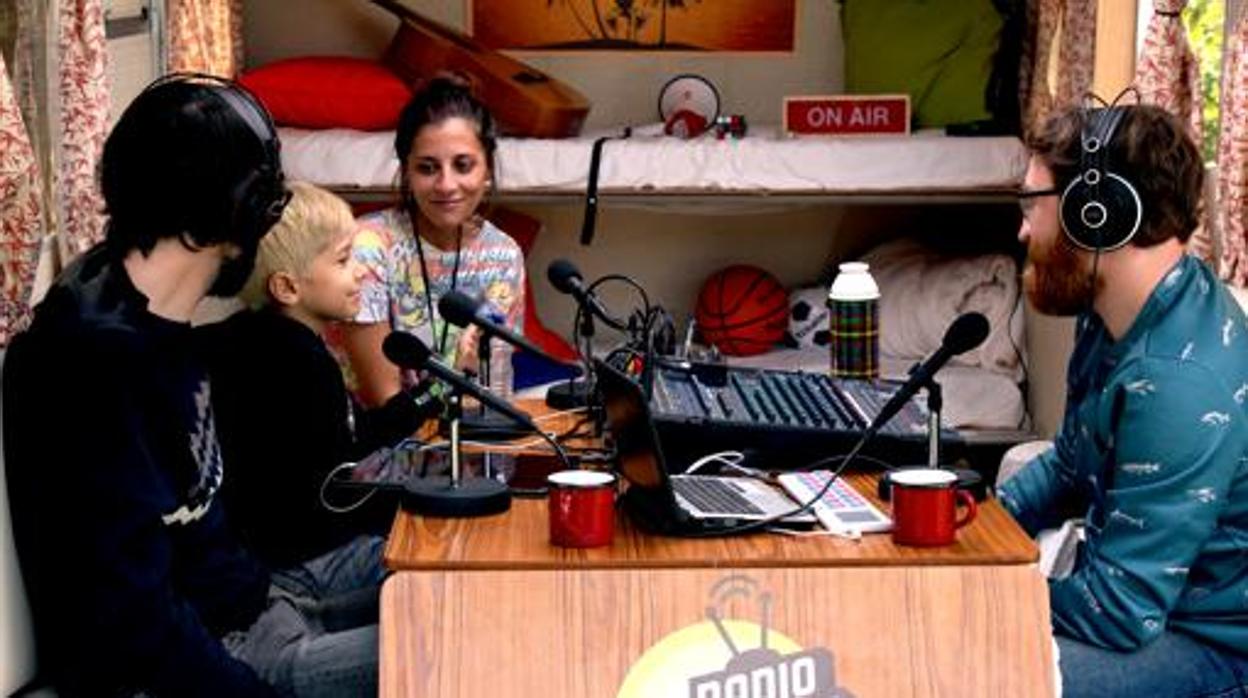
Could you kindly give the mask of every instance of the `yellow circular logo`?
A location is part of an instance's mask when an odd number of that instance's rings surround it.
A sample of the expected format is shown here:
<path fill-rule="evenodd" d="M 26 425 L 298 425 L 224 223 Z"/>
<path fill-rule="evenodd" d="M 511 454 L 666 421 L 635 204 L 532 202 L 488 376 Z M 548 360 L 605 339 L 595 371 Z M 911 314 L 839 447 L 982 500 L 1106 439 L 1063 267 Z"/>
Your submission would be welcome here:
<path fill-rule="evenodd" d="M 782 634 L 748 621 L 728 619 L 721 622 L 723 633 L 712 622 L 706 621 L 680 629 L 666 636 L 645 652 L 629 671 L 618 693 L 618 698 L 655 698 L 669 696 L 684 698 L 695 695 L 699 677 L 708 677 L 701 683 L 709 686 L 713 683 L 722 684 L 718 676 L 731 668 L 734 663 L 756 664 L 760 663 L 781 665 L 784 656 L 801 652 L 801 647 L 791 639 Z M 782 670 L 772 672 L 775 682 L 780 682 Z M 722 695 L 709 688 L 703 695 Z M 791 685 L 793 676 L 784 676 L 785 684 Z M 750 672 L 737 672 L 745 674 L 748 683 Z M 766 647 L 760 646 L 765 636 Z M 798 683 L 806 680 L 798 675 Z M 802 695 L 789 691 L 791 695 Z"/>

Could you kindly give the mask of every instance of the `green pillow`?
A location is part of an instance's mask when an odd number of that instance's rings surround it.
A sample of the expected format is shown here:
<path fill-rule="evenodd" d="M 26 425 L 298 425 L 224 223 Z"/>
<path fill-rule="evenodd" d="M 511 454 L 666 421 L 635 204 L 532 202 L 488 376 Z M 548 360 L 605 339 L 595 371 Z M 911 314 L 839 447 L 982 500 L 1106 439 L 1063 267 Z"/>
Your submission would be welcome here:
<path fill-rule="evenodd" d="M 989 86 L 1005 20 L 990 0 L 841 0 L 845 55 L 846 91 L 852 94 L 909 94 L 912 120 L 916 127 L 935 127 L 984 121 L 994 116 L 989 107 Z"/>

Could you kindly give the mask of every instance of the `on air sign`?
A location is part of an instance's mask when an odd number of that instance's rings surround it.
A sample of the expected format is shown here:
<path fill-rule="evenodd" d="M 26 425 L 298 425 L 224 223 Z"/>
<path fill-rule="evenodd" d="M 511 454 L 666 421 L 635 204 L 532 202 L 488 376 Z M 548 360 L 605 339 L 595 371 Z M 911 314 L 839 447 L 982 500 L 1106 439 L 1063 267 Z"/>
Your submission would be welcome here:
<path fill-rule="evenodd" d="M 875 95 L 871 96 L 813 96 L 785 97 L 783 105 L 783 127 L 786 133 L 803 134 L 860 135 L 908 135 L 910 128 L 910 116 L 909 97 L 905 95 Z"/>

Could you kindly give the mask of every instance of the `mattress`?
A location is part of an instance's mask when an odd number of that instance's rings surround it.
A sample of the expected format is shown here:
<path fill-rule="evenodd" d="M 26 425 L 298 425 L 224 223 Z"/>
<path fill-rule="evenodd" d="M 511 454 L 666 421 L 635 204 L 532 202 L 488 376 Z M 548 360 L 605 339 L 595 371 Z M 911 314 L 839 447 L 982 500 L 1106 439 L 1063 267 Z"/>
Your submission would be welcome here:
<path fill-rule="evenodd" d="M 754 127 L 746 138 L 720 140 L 709 134 L 689 141 L 663 135 L 657 126 L 635 129 L 631 138 L 607 141 L 602 156 L 598 189 L 605 194 L 858 195 L 869 194 L 1013 194 L 1026 170 L 1027 152 L 1015 137 L 949 137 L 938 131 L 920 131 L 908 136 L 837 138 L 821 136 L 783 136 L 774 128 Z M 282 160 L 287 176 L 340 190 L 392 190 L 397 182 L 397 161 L 393 152 L 393 132 L 365 132 L 342 129 L 308 130 L 281 128 Z M 499 185 L 502 194 L 584 194 L 595 137 L 611 133 L 564 139 L 500 139 L 497 159 Z"/>

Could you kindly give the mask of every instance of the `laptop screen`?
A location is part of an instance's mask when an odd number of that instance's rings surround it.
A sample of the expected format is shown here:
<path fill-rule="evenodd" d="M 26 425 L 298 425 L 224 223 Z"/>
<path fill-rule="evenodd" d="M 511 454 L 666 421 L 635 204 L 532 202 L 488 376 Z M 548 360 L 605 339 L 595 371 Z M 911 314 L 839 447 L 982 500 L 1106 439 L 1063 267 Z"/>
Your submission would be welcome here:
<path fill-rule="evenodd" d="M 634 381 L 614 367 L 600 360 L 595 360 L 598 384 L 603 396 L 607 420 L 615 441 L 620 473 L 633 485 L 643 488 L 657 490 L 665 486 L 665 471 L 659 444 L 642 391 Z"/>

